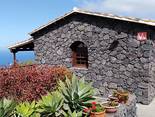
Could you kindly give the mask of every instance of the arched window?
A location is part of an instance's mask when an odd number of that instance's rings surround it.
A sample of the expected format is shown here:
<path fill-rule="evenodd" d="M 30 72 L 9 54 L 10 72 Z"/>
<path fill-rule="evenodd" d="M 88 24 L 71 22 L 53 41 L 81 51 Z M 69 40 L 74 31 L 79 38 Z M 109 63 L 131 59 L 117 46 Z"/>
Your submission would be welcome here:
<path fill-rule="evenodd" d="M 88 51 L 87 47 L 83 42 L 77 41 L 73 43 L 70 48 L 72 49 L 72 63 L 74 67 L 83 67 L 87 68 L 88 66 Z"/>

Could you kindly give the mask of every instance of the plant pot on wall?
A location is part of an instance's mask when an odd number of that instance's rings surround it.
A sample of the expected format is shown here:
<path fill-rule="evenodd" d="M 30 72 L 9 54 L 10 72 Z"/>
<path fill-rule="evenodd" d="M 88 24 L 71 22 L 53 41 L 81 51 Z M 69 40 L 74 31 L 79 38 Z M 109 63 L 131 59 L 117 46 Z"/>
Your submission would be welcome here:
<path fill-rule="evenodd" d="M 129 93 L 127 92 L 123 92 L 118 94 L 118 98 L 120 103 L 125 103 L 126 104 L 129 98 Z"/>
<path fill-rule="evenodd" d="M 129 92 L 128 91 L 124 91 L 118 90 L 119 91 L 114 91 L 113 96 L 118 98 L 119 102 L 122 103 L 127 103 L 127 102 L 129 98 Z"/>
<path fill-rule="evenodd" d="M 117 110 L 119 106 L 119 103 L 114 101 L 108 101 L 110 102 L 106 102 L 102 104 L 105 109 L 106 109 L 106 113 L 115 113 Z"/>
<path fill-rule="evenodd" d="M 107 104 L 109 105 L 105 107 L 106 111 L 106 113 L 113 113 L 117 112 L 119 105 L 120 104 L 114 105 Z"/>
<path fill-rule="evenodd" d="M 107 113 L 115 113 L 117 110 L 117 108 L 113 106 L 107 106 L 106 108 L 105 106 L 106 112 Z"/>
<path fill-rule="evenodd" d="M 113 97 L 115 96 L 111 95 L 108 97 L 108 101 L 112 101 L 119 102 L 119 101 L 118 97 Z"/>

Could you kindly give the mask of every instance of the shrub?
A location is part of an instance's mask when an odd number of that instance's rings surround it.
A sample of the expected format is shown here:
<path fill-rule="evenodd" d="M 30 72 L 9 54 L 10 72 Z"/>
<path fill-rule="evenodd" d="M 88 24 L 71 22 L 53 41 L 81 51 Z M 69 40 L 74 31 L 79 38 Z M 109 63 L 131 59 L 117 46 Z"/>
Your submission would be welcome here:
<path fill-rule="evenodd" d="M 66 76 L 70 78 L 71 78 L 72 74 L 69 70 L 64 67 L 53 67 L 46 65 L 33 65 L 31 66 L 25 66 L 23 67 L 19 66 L 8 68 L 1 68 L 0 71 L 0 98 L 5 97 L 12 97 L 16 100 L 23 101 L 30 101 L 37 100 L 41 98 L 41 95 L 45 95 L 47 92 L 48 91 L 53 91 L 56 87 L 57 82 L 60 78 L 62 81 L 65 77 Z"/>
<path fill-rule="evenodd" d="M 82 79 L 79 79 L 74 75 L 73 74 L 71 79 L 68 79 L 69 76 L 65 78 L 64 82 L 61 81 L 63 80 L 59 80 L 59 84 L 57 90 L 50 93 L 49 92 L 45 95 L 41 96 L 41 99 L 40 99 L 36 101 L 29 102 L 27 101 L 14 103 L 14 101 L 10 100 L 5 99 L 7 98 L 1 99 L 0 100 L 0 117 L 84 117 L 82 116 L 88 117 L 89 115 L 89 113 L 85 112 L 87 108 L 87 110 L 92 106 L 91 110 L 90 111 L 93 109 L 96 109 L 96 102 L 94 102 L 94 99 L 96 98 L 92 98 L 94 92 L 94 88 L 88 83 L 84 83 L 86 82 Z"/>
<path fill-rule="evenodd" d="M 17 64 L 20 66 L 33 65 L 35 64 L 35 62 L 31 60 L 26 60 L 28 61 L 25 61 Z"/>

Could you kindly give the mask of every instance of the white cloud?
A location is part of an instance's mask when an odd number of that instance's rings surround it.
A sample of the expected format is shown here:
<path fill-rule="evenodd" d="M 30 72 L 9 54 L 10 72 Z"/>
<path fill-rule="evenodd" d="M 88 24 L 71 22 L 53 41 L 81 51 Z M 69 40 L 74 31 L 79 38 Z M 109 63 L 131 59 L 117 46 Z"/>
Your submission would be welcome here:
<path fill-rule="evenodd" d="M 84 9 L 95 11 L 109 12 L 115 14 L 131 16 L 139 17 L 144 18 L 148 18 L 148 19 L 152 18 L 152 19 L 154 18 L 155 20 L 155 0 L 78 0 L 80 3 L 80 7 Z"/>

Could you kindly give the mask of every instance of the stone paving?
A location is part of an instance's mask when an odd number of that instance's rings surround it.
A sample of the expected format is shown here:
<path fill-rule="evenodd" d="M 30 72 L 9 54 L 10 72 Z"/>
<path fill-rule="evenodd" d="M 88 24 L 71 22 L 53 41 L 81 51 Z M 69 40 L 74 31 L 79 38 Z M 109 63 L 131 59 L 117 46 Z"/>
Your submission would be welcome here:
<path fill-rule="evenodd" d="M 137 117 L 155 117 L 155 99 L 148 105 L 137 104 Z"/>

